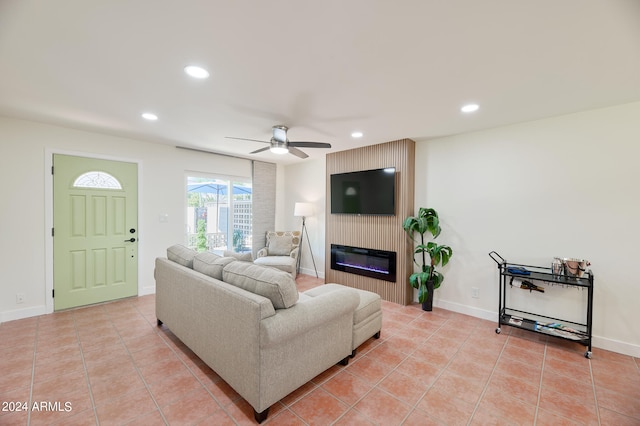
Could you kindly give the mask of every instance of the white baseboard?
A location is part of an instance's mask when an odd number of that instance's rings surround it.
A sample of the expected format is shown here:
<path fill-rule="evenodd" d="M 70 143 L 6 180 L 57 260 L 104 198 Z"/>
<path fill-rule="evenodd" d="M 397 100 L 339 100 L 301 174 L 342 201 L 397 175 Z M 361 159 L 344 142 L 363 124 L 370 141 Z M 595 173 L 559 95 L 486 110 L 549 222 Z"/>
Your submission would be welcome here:
<path fill-rule="evenodd" d="M 441 300 L 434 300 L 434 306 L 451 311 L 479 318 L 490 321 L 494 321 L 497 325 L 498 317 L 496 312 L 484 310 L 482 309 L 457 303 Z"/>
<path fill-rule="evenodd" d="M 597 348 L 606 350 L 638 358 L 640 358 L 640 346 L 618 341 L 597 336 L 592 336 L 592 346 Z"/>
<path fill-rule="evenodd" d="M 310 276 L 314 277 L 316 276 L 316 272 L 314 269 L 304 268 L 301 267 L 300 270 L 300 274 L 310 275 Z M 320 270 L 317 271 L 319 278 L 324 279 L 324 271 Z"/>
<path fill-rule="evenodd" d="M 13 310 L 0 313 L 0 323 L 33 317 L 43 315 L 47 313 L 45 304 L 40 306 L 36 306 Z"/>
<path fill-rule="evenodd" d="M 594 335 L 592 338 L 592 347 L 638 358 L 640 358 L 640 346 Z M 498 316 L 497 312 L 485 310 L 470 306 L 442 300 L 434 300 L 434 306 L 451 311 L 495 322 L 497 326 Z"/>
<path fill-rule="evenodd" d="M 150 287 L 146 287 L 139 289 L 138 297 L 139 296 L 144 296 L 154 294 L 156 293 L 156 287 L 154 286 Z"/>

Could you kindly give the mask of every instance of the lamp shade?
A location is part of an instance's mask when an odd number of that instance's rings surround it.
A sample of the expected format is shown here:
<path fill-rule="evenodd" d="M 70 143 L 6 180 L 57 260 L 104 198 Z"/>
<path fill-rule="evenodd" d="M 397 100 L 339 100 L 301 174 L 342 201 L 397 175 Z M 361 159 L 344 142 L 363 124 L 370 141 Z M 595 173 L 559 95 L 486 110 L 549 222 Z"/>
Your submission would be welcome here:
<path fill-rule="evenodd" d="M 296 202 L 295 205 L 294 212 L 294 216 L 298 217 L 302 216 L 304 217 L 308 217 L 313 215 L 313 205 L 310 203 Z"/>

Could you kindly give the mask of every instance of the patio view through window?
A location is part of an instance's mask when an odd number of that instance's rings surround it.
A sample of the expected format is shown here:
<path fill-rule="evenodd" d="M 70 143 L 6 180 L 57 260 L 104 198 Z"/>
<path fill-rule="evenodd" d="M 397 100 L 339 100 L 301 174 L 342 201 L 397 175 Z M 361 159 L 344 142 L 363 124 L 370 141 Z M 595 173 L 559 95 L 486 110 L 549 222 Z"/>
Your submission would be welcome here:
<path fill-rule="evenodd" d="M 199 251 L 216 251 L 231 250 L 237 252 L 251 252 L 252 240 L 252 190 L 251 183 L 230 179 L 195 176 L 188 176 L 187 180 L 186 197 L 187 212 L 186 219 L 186 236 L 187 246 Z"/>

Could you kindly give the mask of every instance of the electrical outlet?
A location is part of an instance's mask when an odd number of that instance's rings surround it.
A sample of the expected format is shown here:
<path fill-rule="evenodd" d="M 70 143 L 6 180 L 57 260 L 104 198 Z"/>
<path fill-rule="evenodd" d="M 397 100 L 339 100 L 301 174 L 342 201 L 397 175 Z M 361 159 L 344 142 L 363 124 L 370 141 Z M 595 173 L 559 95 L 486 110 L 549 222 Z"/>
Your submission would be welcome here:
<path fill-rule="evenodd" d="M 472 290 L 472 298 L 479 298 L 479 288 L 475 287 L 473 287 Z"/>
<path fill-rule="evenodd" d="M 17 293 L 16 296 L 16 303 L 19 304 L 24 303 L 25 298 L 25 294 L 21 293 Z"/>

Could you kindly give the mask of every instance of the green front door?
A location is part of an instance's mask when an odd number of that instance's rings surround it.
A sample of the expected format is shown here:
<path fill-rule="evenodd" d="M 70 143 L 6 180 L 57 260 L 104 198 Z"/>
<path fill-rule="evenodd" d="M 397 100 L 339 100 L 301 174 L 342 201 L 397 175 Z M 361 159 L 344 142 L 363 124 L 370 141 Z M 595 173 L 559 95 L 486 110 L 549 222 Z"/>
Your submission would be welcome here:
<path fill-rule="evenodd" d="M 131 163 L 62 155 L 53 155 L 54 213 L 53 217 L 54 227 L 54 309 L 58 310 L 129 297 L 137 294 L 137 239 L 137 164 Z"/>

